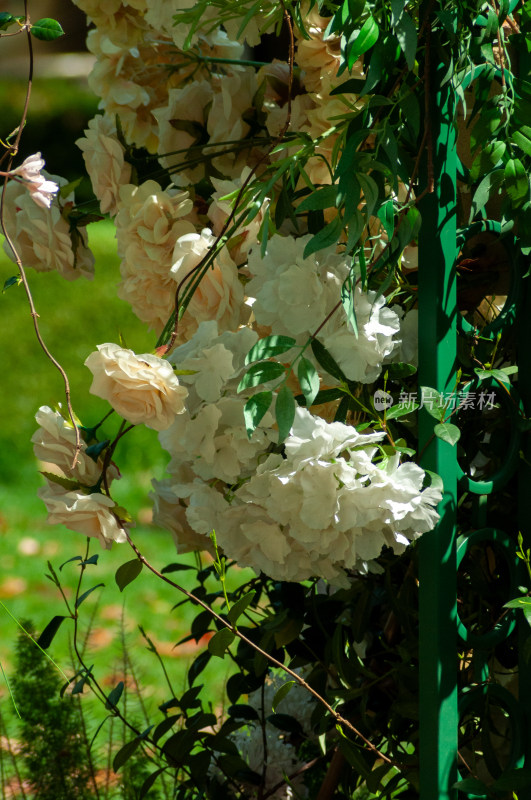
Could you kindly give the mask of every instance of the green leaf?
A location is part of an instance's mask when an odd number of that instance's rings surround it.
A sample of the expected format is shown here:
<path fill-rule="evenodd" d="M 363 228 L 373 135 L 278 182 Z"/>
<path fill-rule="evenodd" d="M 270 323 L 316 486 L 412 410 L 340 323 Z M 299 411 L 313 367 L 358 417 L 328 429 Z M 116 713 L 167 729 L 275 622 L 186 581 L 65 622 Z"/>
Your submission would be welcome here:
<path fill-rule="evenodd" d="M 303 731 L 301 723 L 291 715 L 279 713 L 275 713 L 267 716 L 267 722 L 282 731 L 286 731 L 293 734 L 299 735 L 303 734 Z"/>
<path fill-rule="evenodd" d="M 179 713 L 168 717 L 158 724 L 155 729 L 153 733 L 152 737 L 155 742 L 160 738 L 166 734 L 174 725 L 178 720 L 182 718 L 182 714 Z"/>
<path fill-rule="evenodd" d="M 139 791 L 138 800 L 143 800 L 147 794 L 154 784 L 157 778 L 165 771 L 166 767 L 164 767 L 156 770 L 147 777 Z"/>
<path fill-rule="evenodd" d="M 504 179 L 504 169 L 496 169 L 483 178 L 475 192 L 473 197 L 470 215 L 470 222 L 484 208 L 490 197 L 500 186 Z"/>
<path fill-rule="evenodd" d="M 195 568 L 191 565 L 184 564 L 178 563 L 172 563 L 162 568 L 161 573 L 164 574 L 180 571 L 186 571 Z"/>
<path fill-rule="evenodd" d="M 349 21 L 353 22 L 357 21 L 363 12 L 365 7 L 365 0 L 347 0 L 348 14 Z"/>
<path fill-rule="evenodd" d="M 392 11 L 391 20 L 391 24 L 393 28 L 397 25 L 401 18 L 404 11 L 405 5 L 405 0 L 391 0 L 391 13 Z"/>
<path fill-rule="evenodd" d="M 30 26 L 30 33 L 36 38 L 45 41 L 52 41 L 64 35 L 64 31 L 58 21 L 50 18 L 42 18 Z"/>
<path fill-rule="evenodd" d="M 83 560 L 81 556 L 75 556 L 62 563 L 59 567 L 59 571 L 62 571 L 63 567 L 69 563 L 76 561 L 78 561 L 82 562 L 82 560 Z"/>
<path fill-rule="evenodd" d="M 16 18 L 8 12 L 0 12 L 0 30 L 5 30 L 8 26 L 14 22 Z"/>
<path fill-rule="evenodd" d="M 2 292 L 3 293 L 9 288 L 16 285 L 20 285 L 21 281 L 21 279 L 19 275 L 15 275 L 5 280 L 3 287 Z"/>
<path fill-rule="evenodd" d="M 77 609 L 92 592 L 98 588 L 102 587 L 106 584 L 100 583 L 85 591 L 81 596 L 79 596 L 75 603 L 75 608 Z"/>
<path fill-rule="evenodd" d="M 303 199 L 297 208 L 297 212 L 301 212 L 311 210 L 320 210 L 335 206 L 336 201 L 337 189 L 337 185 L 330 185 L 319 189 Z"/>
<path fill-rule="evenodd" d="M 364 53 L 374 46 L 379 37 L 379 28 L 375 19 L 371 14 L 367 19 L 362 27 L 350 41 L 347 50 L 347 57 L 349 70 L 352 68 L 356 60 Z"/>
<path fill-rule="evenodd" d="M 247 372 L 242 378 L 239 383 L 237 390 L 239 392 L 247 388 L 253 387 L 279 378 L 284 375 L 285 369 L 283 365 L 277 362 L 268 361 L 264 361 L 251 366 Z"/>
<path fill-rule="evenodd" d="M 511 158 L 506 163 L 504 172 L 505 186 L 507 193 L 511 199 L 514 207 L 520 205 L 529 197 L 529 182 L 526 170 L 524 166 L 520 160 Z"/>
<path fill-rule="evenodd" d="M 470 176 L 473 181 L 477 180 L 497 166 L 505 153 L 506 149 L 506 143 L 502 141 L 494 141 L 486 144 L 480 151 L 474 160 L 470 169 Z"/>
<path fill-rule="evenodd" d="M 355 282 L 352 270 L 343 283 L 341 290 L 341 300 L 347 319 L 351 326 L 356 337 L 358 337 L 358 328 L 354 301 L 355 291 Z"/>
<path fill-rule="evenodd" d="M 319 391 L 320 382 L 318 373 L 311 361 L 304 357 L 301 357 L 298 366 L 297 374 L 300 385 L 306 401 L 306 407 L 310 407 L 312 404 Z"/>
<path fill-rule="evenodd" d="M 421 386 L 420 388 L 422 401 L 422 407 L 434 418 L 441 422 L 444 418 L 446 402 L 442 394 L 430 387 L 425 387 Z"/>
<path fill-rule="evenodd" d="M 417 369 L 414 365 L 404 362 L 397 362 L 390 364 L 386 367 L 389 379 L 394 380 L 410 376 L 416 373 Z"/>
<path fill-rule="evenodd" d="M 113 769 L 115 773 L 125 764 L 134 753 L 136 751 L 142 740 L 142 736 L 138 736 L 125 744 L 116 754 L 113 760 Z"/>
<path fill-rule="evenodd" d="M 69 182 L 61 187 L 59 191 L 59 196 L 63 199 L 67 198 L 70 193 L 74 192 L 76 188 L 80 185 L 83 179 L 82 177 L 81 177 L 73 181 Z"/>
<path fill-rule="evenodd" d="M 408 68 L 412 70 L 415 64 L 415 59 L 417 48 L 417 32 L 415 24 L 412 18 L 407 13 L 403 13 L 395 29 L 395 31 L 400 47 L 404 54 Z"/>
<path fill-rule="evenodd" d="M 457 789 L 462 792 L 473 796 L 484 797 L 487 792 L 487 786 L 476 778 L 467 778 L 453 784 L 452 788 Z"/>
<path fill-rule="evenodd" d="M 251 590 L 232 605 L 227 615 L 229 621 L 232 625 L 236 625 L 238 619 L 246 610 L 252 602 L 256 594 L 255 590 Z"/>
<path fill-rule="evenodd" d="M 513 132 L 511 136 L 513 142 L 519 147 L 523 150 L 526 155 L 531 156 L 531 128 L 526 125 L 521 125 L 518 129 Z"/>
<path fill-rule="evenodd" d="M 314 338 L 311 342 L 312 351 L 320 366 L 333 377 L 342 382 L 347 383 L 347 379 L 339 366 L 320 341 Z"/>
<path fill-rule="evenodd" d="M 117 570 L 115 574 L 115 580 L 121 592 L 129 584 L 136 579 L 141 572 L 143 565 L 140 559 L 136 558 L 121 565 Z"/>
<path fill-rule="evenodd" d="M 504 370 L 499 369 L 487 370 L 476 368 L 475 373 L 483 380 L 487 378 L 492 378 L 496 380 L 501 381 L 505 386 L 510 387 L 510 381 L 507 372 Z"/>
<path fill-rule="evenodd" d="M 294 680 L 290 680 L 283 684 L 277 691 L 274 696 L 272 703 L 272 711 L 275 713 L 281 701 L 285 698 L 292 688 L 297 682 Z"/>
<path fill-rule="evenodd" d="M 47 479 L 51 482 L 56 484 L 69 491 L 78 489 L 80 485 L 78 481 L 61 476 L 54 473 L 46 472 L 41 470 L 41 475 Z"/>
<path fill-rule="evenodd" d="M 343 228 L 343 223 L 342 218 L 338 215 L 334 219 L 308 241 L 305 247 L 303 255 L 304 259 L 308 258 L 313 253 L 337 243 Z"/>
<path fill-rule="evenodd" d="M 522 609 L 525 607 L 531 607 L 531 597 L 527 596 L 523 596 L 525 597 L 517 598 L 507 602 L 503 607 L 509 608 L 513 608 Z"/>
<path fill-rule="evenodd" d="M 37 640 L 37 644 L 44 650 L 48 648 L 52 642 L 62 623 L 66 616 L 54 616 L 42 632 Z"/>
<path fill-rule="evenodd" d="M 440 423 L 434 426 L 434 433 L 437 437 L 453 446 L 456 444 L 459 439 L 461 434 L 460 429 L 456 425 L 449 423 Z"/>
<path fill-rule="evenodd" d="M 235 634 L 227 628 L 224 628 L 217 632 L 209 641 L 207 646 L 209 652 L 213 655 L 223 659 L 227 649 L 234 640 Z"/>
<path fill-rule="evenodd" d="M 273 397 L 273 392 L 269 390 L 254 394 L 246 403 L 244 407 L 244 418 L 247 435 L 250 438 L 267 412 L 271 405 Z"/>
<path fill-rule="evenodd" d="M 107 698 L 105 704 L 105 708 L 109 710 L 116 707 L 122 695 L 124 688 L 124 681 L 119 681 L 117 685 L 112 689 Z"/>
<path fill-rule="evenodd" d="M 402 417 L 418 409 L 419 405 L 418 403 L 413 403 L 404 405 L 399 404 L 387 410 L 385 414 L 386 419 L 394 419 Z"/>
<path fill-rule="evenodd" d="M 362 173 L 357 173 L 356 177 L 361 186 L 365 202 L 365 216 L 367 221 L 372 214 L 373 214 L 378 200 L 378 187 L 374 179 L 369 175 Z"/>
<path fill-rule="evenodd" d="M 290 389 L 284 383 L 277 396 L 275 406 L 275 415 L 279 433 L 278 443 L 282 443 L 289 434 L 294 421 L 296 405 L 293 395 Z"/>
<path fill-rule="evenodd" d="M 277 335 L 272 335 L 259 340 L 251 349 L 248 353 L 245 359 L 245 365 L 283 353 L 287 351 L 296 345 L 296 340 L 292 337 Z"/>
<path fill-rule="evenodd" d="M 394 230 L 394 207 L 393 200 L 390 199 L 381 205 L 376 214 L 382 223 L 389 240 L 392 238 Z"/>

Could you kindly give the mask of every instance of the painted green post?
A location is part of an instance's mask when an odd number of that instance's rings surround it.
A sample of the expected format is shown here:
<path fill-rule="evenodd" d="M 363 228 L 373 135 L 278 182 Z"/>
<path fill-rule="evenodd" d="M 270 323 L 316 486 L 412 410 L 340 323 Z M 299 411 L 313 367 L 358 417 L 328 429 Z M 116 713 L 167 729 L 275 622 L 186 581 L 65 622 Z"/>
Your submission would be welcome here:
<path fill-rule="evenodd" d="M 455 448 L 432 435 L 435 420 L 422 408 L 419 414 L 419 436 L 423 467 L 437 472 L 444 481 L 444 496 L 439 508 L 441 518 L 437 529 L 421 538 L 419 550 L 420 679 L 420 800 L 454 800 L 458 793 L 450 787 L 457 781 L 457 746 L 458 724 L 457 695 L 456 576 L 456 519 L 457 465 Z M 428 35 L 425 53 L 428 76 L 425 84 L 429 97 L 429 130 L 427 146 L 432 155 L 425 158 L 423 190 L 433 178 L 433 189 L 421 202 L 422 225 L 419 240 L 419 385 L 433 388 L 449 397 L 455 388 L 456 354 L 456 291 L 454 266 L 456 247 L 456 159 L 453 96 L 450 84 L 439 85 L 447 67 L 436 62 L 438 50 L 434 34 Z M 425 13 L 430 13 L 429 4 L 424 4 Z"/>

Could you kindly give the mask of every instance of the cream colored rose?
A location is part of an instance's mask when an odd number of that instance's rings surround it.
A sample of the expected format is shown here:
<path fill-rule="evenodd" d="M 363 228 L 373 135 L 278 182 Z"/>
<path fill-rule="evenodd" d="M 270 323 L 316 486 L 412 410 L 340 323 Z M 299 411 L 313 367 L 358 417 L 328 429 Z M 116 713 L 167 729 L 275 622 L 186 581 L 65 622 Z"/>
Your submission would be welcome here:
<path fill-rule="evenodd" d="M 72 469 L 76 445 L 76 435 L 72 424 L 63 417 L 59 411 L 54 411 L 47 406 L 43 406 L 37 411 L 36 418 L 39 427 L 32 437 L 35 457 L 45 463 L 55 465 L 66 477 L 77 481 L 85 486 L 94 486 L 101 478 L 103 466 L 103 462 L 101 458 L 96 461 L 84 452 L 87 448 L 85 442 L 81 441 L 81 450 L 78 454 L 76 466 Z M 108 483 L 121 476 L 115 465 L 111 464 L 107 471 L 107 479 Z"/>
<path fill-rule="evenodd" d="M 179 186 L 185 186 L 200 180 L 205 174 L 205 164 L 190 168 L 186 166 L 190 159 L 187 151 L 200 137 L 201 131 L 206 129 L 208 113 L 214 96 L 213 82 L 205 80 L 195 81 L 184 86 L 170 89 L 164 102 L 159 108 L 154 109 L 153 114 L 158 124 L 158 130 L 160 162 L 171 173 L 173 182 Z"/>
<path fill-rule="evenodd" d="M 81 150 L 94 192 L 99 201 L 102 213 L 108 213 L 113 217 L 117 212 L 117 198 L 120 186 L 129 182 L 131 177 L 131 165 L 124 161 L 124 148 L 117 139 L 115 124 L 107 117 L 98 115 L 89 122 L 84 138 L 77 140 L 76 144 Z"/>
<path fill-rule="evenodd" d="M 170 426 L 177 415 L 185 411 L 184 401 L 188 393 L 187 389 L 180 385 L 171 365 L 166 361 L 150 354 L 136 355 L 133 351 L 111 343 L 98 345 L 98 351 L 93 353 L 86 359 L 85 364 L 93 373 L 94 379 L 90 388 L 90 392 L 108 401 L 115 411 L 132 424 L 142 424 L 159 431 L 164 430 Z"/>
<path fill-rule="evenodd" d="M 201 321 L 217 320 L 219 331 L 235 330 L 250 317 L 250 308 L 245 304 L 243 287 L 239 280 L 237 267 L 223 248 L 203 277 L 179 323 L 179 342 L 187 341 L 197 329 Z M 186 279 L 192 269 L 199 265 L 203 258 L 207 255 L 215 240 L 209 229 L 205 229 L 199 234 L 191 234 L 181 237 L 176 244 L 173 258 L 172 275 L 177 284 Z"/>
<path fill-rule="evenodd" d="M 48 208 L 37 205 L 23 187 L 12 180 L 7 186 L 5 206 L 8 210 L 5 216 L 5 224 L 7 231 L 24 266 L 31 267 L 40 272 L 56 270 L 67 280 L 74 280 L 81 277 L 92 278 L 94 270 L 94 258 L 87 246 L 86 231 L 78 228 L 74 251 L 69 225 L 56 201 Z M 4 249 L 10 260 L 17 261 L 6 239 Z M 65 184 L 66 180 L 58 178 L 58 183 Z"/>
<path fill-rule="evenodd" d="M 137 187 L 129 183 L 120 189 L 119 210 L 115 222 L 119 254 L 122 258 L 120 269 L 122 281 L 118 288 L 118 296 L 131 304 L 134 313 L 158 333 L 162 331 L 174 307 L 176 287 L 171 275 L 174 248 L 179 237 L 196 231 L 194 225 L 185 216 L 192 210 L 192 203 L 187 192 L 164 192 L 156 181 L 147 181 Z"/>
<path fill-rule="evenodd" d="M 98 493 L 86 494 L 80 491 L 70 491 L 56 483 L 46 479 L 46 486 L 39 489 L 37 494 L 44 502 L 48 511 L 48 524 L 63 524 L 69 529 L 91 537 L 97 538 L 103 548 L 110 549 L 113 541 L 122 543 L 127 541 L 126 526 L 120 522 L 113 512 L 117 507 L 113 500 L 104 494 Z"/>

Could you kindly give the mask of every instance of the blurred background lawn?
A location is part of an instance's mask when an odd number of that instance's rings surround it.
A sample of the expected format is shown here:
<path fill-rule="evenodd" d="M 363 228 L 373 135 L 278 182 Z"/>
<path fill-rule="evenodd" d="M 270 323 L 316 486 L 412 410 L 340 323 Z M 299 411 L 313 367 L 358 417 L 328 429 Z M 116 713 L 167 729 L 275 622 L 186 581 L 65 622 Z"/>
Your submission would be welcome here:
<path fill-rule="evenodd" d="M 1 408 L 0 443 L 0 601 L 0 660 L 7 673 L 13 668 L 13 644 L 19 630 L 14 619 L 31 619 L 39 632 L 53 616 L 64 613 L 64 605 L 57 589 L 45 576 L 47 559 L 57 570 L 65 560 L 84 553 L 85 539 L 61 526 L 47 526 L 45 506 L 35 495 L 42 481 L 29 441 L 36 427 L 34 416 L 39 406 L 65 402 L 62 378 L 38 347 L 23 288 L 14 286 L 0 295 Z M 121 668 L 121 620 L 123 616 L 127 646 L 139 677 L 154 704 L 169 698 L 156 658 L 148 650 L 137 629 L 141 624 L 160 650 L 177 693 L 185 689 L 187 667 L 207 643 L 174 645 L 189 633 L 191 621 L 197 612 L 188 604 L 172 609 L 183 597 L 146 571 L 121 594 L 113 580 L 117 567 L 134 556 L 126 546 L 115 545 L 111 551 L 101 551 L 96 541 L 90 553 L 101 552 L 98 565 L 87 570 L 85 589 L 102 581 L 106 586 L 94 592 L 81 608 L 83 624 L 93 624 L 88 642 L 88 663 L 95 664 L 94 673 L 110 687 L 118 680 Z M 93 281 L 64 282 L 57 274 L 28 272 L 44 340 L 69 374 L 74 408 L 84 425 L 95 425 L 109 409 L 107 405 L 88 392 L 92 377 L 82 363 L 98 344 L 122 340 L 138 353 L 153 350 L 155 338 L 116 295 L 119 267 L 112 222 L 102 221 L 89 226 L 89 244 L 96 257 L 96 274 Z M 49 171 L 73 180 L 84 174 L 83 160 L 74 144 L 98 106 L 81 78 L 54 77 L 35 81 L 29 122 L 22 138 L 21 158 L 41 150 Z M 148 498 L 151 477 L 163 477 L 167 459 L 160 449 L 155 432 L 138 427 L 122 440 L 115 457 L 124 477 L 116 484 L 115 499 L 129 510 L 137 522 L 134 538 L 145 555 L 159 568 L 177 559 L 170 534 L 150 526 L 151 504 Z M 25 90 L 25 80 L 0 80 L 0 101 L 3 112 L 0 136 L 5 137 L 18 123 Z M 204 674 L 208 698 L 219 703 L 220 685 L 226 678 L 227 662 L 214 658 Z M 68 621 L 65 621 L 50 650 L 66 672 L 70 673 Z M 67 595 L 72 595 L 79 569 L 75 562 L 64 567 L 61 573 Z M 0 251 L 0 286 L 17 271 L 13 263 Z M 190 589 L 195 585 L 195 571 L 178 572 L 178 579 Z M 83 201 L 90 200 L 90 184 L 86 180 L 75 195 Z M 118 424 L 110 418 L 103 430 L 111 438 Z M 6 686 L 0 675 L 0 698 L 7 698 Z M 234 573 L 236 584 L 252 573 Z M 195 565 L 194 556 L 179 559 Z"/>

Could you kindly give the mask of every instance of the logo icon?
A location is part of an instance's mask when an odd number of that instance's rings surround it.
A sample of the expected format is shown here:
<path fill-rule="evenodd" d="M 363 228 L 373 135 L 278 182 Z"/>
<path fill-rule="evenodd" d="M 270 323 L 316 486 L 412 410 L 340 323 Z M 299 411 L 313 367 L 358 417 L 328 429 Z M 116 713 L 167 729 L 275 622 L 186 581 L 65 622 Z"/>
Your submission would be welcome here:
<path fill-rule="evenodd" d="M 374 394 L 373 400 L 375 411 L 382 411 L 385 409 L 390 407 L 393 403 L 393 399 L 391 395 L 387 393 L 382 390 L 377 390 Z"/>

